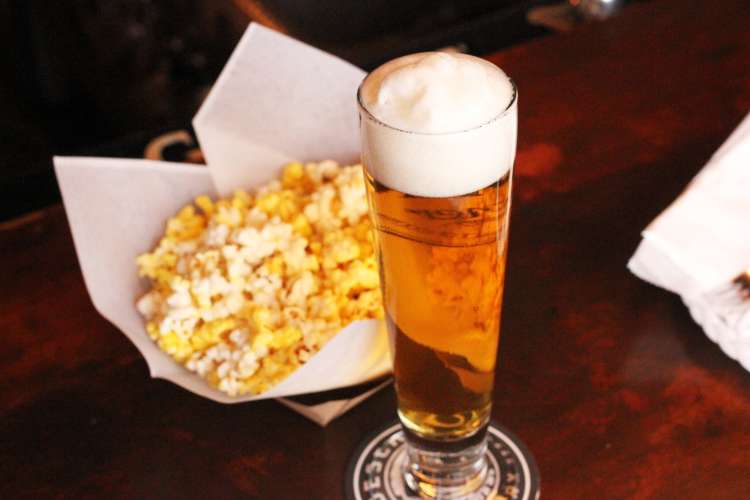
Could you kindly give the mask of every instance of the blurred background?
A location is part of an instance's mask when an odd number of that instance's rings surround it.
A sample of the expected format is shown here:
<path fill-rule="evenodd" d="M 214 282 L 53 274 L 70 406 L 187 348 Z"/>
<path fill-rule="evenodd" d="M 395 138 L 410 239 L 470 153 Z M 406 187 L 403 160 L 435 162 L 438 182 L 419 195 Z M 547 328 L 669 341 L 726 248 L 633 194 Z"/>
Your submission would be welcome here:
<path fill-rule="evenodd" d="M 566 29 L 584 19 L 582 7 L 590 7 L 588 17 L 606 17 L 601 8 L 628 3 L 624 0 L 542 0 L 71 0 L 64 2 L 39 0 L 0 0 L 0 32 L 4 70 L 0 74 L 0 137 L 4 150 L 0 157 L 0 223 L 60 200 L 51 165 L 52 154 L 69 154 L 141 157 L 148 141 L 168 131 L 189 128 L 189 122 L 251 19 L 335 54 L 367 70 L 388 59 L 408 52 L 453 47 L 480 56 L 556 30 Z M 178 157 L 184 152 L 174 148 L 166 154 Z"/>

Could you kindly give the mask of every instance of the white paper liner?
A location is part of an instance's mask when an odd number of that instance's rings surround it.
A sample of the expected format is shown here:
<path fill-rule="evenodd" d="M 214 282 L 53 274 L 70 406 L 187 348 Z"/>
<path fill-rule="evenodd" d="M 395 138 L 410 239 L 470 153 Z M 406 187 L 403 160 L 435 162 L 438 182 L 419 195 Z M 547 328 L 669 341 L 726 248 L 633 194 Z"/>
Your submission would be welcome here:
<path fill-rule="evenodd" d="M 55 157 L 54 165 L 84 279 L 96 310 L 120 329 L 144 356 L 153 377 L 164 378 L 196 394 L 221 403 L 233 403 L 318 392 L 360 384 L 386 375 L 392 369 L 383 321 L 370 320 L 354 322 L 335 335 L 318 353 L 277 386 L 258 396 L 231 397 L 210 386 L 205 380 L 176 363 L 147 336 L 144 320 L 135 308 L 135 301 L 148 289 L 148 281 L 137 277 L 136 256 L 153 249 L 164 232 L 166 220 L 200 194 L 229 193 L 238 188 L 250 190 L 278 177 L 282 165 L 290 160 L 313 161 L 333 159 L 343 163 L 356 163 L 359 153 L 355 92 L 365 72 L 328 54 L 260 26 L 251 23 L 193 123 L 209 168 L 178 163 L 104 158 Z M 310 409 L 307 416 L 323 425 L 361 400 L 362 396 L 321 409 Z"/>
<path fill-rule="evenodd" d="M 158 348 L 145 331 L 144 320 L 135 308 L 135 301 L 147 290 L 148 281 L 138 278 L 135 260 L 138 255 L 152 249 L 163 234 L 166 220 L 197 196 L 213 192 L 209 172 L 203 167 L 173 163 L 138 160 L 68 157 L 55 157 L 55 167 L 81 268 L 88 291 L 97 310 L 124 333 L 134 344 L 146 359 L 152 376 L 169 380 L 197 394 L 222 403 L 232 403 L 323 391 L 359 384 L 384 375 L 390 370 L 387 341 L 382 322 L 374 320 L 357 321 L 344 328 L 307 362 L 277 386 L 258 396 L 230 397 L 208 385 L 204 379 L 187 370 Z"/>
<path fill-rule="evenodd" d="M 365 74 L 361 69 L 320 50 L 256 24 L 250 24 L 194 120 L 193 125 L 219 194 L 228 195 L 239 186 L 260 185 L 276 177 L 278 166 L 291 161 L 315 161 L 330 159 L 346 164 L 358 163 L 360 152 L 356 91 Z"/>

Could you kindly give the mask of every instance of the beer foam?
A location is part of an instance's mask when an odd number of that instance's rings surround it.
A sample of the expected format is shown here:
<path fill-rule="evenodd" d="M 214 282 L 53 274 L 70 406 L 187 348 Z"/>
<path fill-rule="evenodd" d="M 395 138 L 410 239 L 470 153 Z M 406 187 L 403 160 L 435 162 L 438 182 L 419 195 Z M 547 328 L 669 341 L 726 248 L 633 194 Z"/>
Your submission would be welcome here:
<path fill-rule="evenodd" d="M 362 118 L 363 160 L 370 174 L 379 182 L 391 188 L 414 195 L 433 197 L 458 196 L 486 187 L 510 171 L 515 155 L 517 120 L 515 87 L 501 69 L 485 60 L 462 54 L 427 52 L 405 56 L 386 63 L 367 76 L 360 89 L 360 103 L 366 112 Z"/>

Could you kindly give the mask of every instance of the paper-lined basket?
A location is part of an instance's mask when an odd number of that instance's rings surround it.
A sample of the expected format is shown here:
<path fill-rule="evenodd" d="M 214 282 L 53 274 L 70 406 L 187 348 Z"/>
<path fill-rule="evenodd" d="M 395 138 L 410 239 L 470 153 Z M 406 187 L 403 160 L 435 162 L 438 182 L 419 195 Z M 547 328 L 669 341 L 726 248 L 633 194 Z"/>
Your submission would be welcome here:
<path fill-rule="evenodd" d="M 157 347 L 145 331 L 144 320 L 135 309 L 135 301 L 146 291 L 147 283 L 137 277 L 136 256 L 153 248 L 163 233 L 166 220 L 200 194 L 227 194 L 238 188 L 251 190 L 279 176 L 282 165 L 292 160 L 311 161 L 333 159 L 343 163 L 356 163 L 359 149 L 355 92 L 365 72 L 328 54 L 260 26 L 251 23 L 194 120 L 194 127 L 209 167 L 163 162 L 103 158 L 55 157 L 55 169 L 86 286 L 97 310 L 129 337 L 147 361 L 152 376 L 166 379 L 196 394 L 225 404 L 325 391 L 376 380 L 390 372 L 387 338 L 381 320 L 356 321 L 339 332 L 314 356 L 280 384 L 258 396 L 230 397 L 208 385 L 203 379 L 179 365 Z M 383 385 L 379 385 L 354 399 L 338 400 L 334 407 L 306 409 L 293 402 L 285 402 L 323 425 Z"/>

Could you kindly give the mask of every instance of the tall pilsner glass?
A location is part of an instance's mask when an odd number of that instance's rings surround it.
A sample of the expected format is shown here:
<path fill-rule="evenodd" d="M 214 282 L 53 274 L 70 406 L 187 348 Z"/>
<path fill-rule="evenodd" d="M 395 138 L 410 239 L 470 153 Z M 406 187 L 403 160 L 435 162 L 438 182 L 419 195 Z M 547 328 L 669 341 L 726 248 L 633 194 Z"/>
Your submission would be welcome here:
<path fill-rule="evenodd" d="M 362 155 L 377 252 L 398 400 L 398 414 L 406 437 L 408 461 L 404 471 L 407 486 L 424 497 L 457 498 L 473 492 L 483 483 L 487 470 L 485 455 L 498 343 L 506 259 L 512 172 L 516 146 L 517 124 L 516 87 L 496 65 L 472 56 L 422 52 L 390 61 L 369 74 L 358 90 Z"/>

